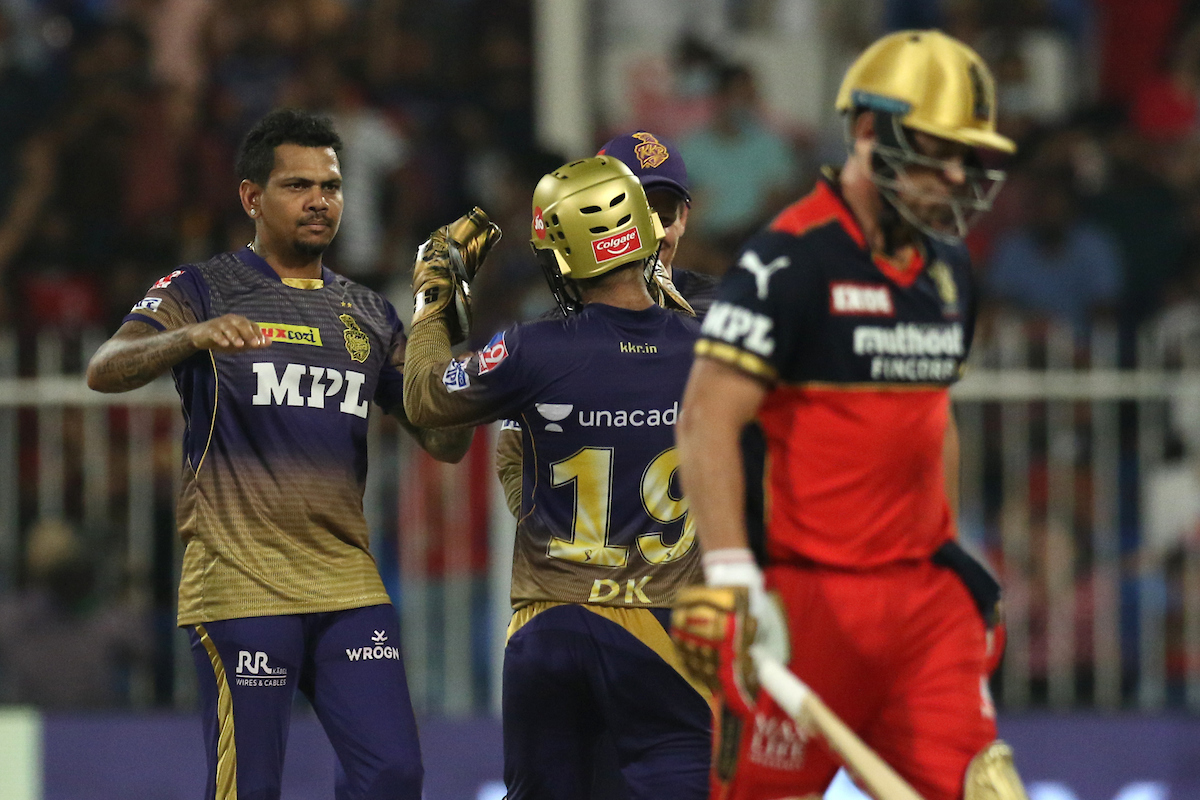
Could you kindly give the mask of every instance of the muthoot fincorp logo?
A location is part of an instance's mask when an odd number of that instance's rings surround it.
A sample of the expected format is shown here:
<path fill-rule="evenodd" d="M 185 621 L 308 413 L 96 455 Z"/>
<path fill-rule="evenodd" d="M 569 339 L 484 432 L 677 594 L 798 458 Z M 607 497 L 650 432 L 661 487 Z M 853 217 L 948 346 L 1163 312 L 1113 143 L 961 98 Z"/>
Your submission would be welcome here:
<path fill-rule="evenodd" d="M 671 407 L 662 410 L 654 409 L 646 410 L 638 409 L 629 411 L 623 410 L 611 411 L 605 410 L 579 411 L 578 416 L 579 424 L 584 427 L 643 427 L 674 426 L 677 421 L 680 403 L 676 402 Z"/>

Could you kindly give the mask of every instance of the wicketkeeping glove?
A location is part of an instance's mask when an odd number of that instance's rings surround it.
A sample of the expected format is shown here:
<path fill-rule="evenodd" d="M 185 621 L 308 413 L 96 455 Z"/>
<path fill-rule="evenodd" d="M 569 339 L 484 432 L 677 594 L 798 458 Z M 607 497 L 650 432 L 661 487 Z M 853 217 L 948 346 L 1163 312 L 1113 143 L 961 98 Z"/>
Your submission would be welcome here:
<path fill-rule="evenodd" d="M 759 691 L 757 676 L 749 654 L 756 632 L 755 620 L 749 613 L 749 592 L 743 587 L 720 587 L 692 586 L 682 589 L 672 610 L 670 634 L 678 649 L 685 666 L 695 679 L 707 685 L 714 695 L 721 697 L 741 716 L 751 713 L 756 704 Z"/>
<path fill-rule="evenodd" d="M 490 249 L 501 237 L 501 229 L 477 206 L 459 219 L 434 231 L 428 240 L 419 247 L 413 271 L 413 286 L 415 302 L 413 324 L 431 316 L 442 314 L 446 319 L 451 346 L 466 340 L 471 327 L 470 284 Z"/>

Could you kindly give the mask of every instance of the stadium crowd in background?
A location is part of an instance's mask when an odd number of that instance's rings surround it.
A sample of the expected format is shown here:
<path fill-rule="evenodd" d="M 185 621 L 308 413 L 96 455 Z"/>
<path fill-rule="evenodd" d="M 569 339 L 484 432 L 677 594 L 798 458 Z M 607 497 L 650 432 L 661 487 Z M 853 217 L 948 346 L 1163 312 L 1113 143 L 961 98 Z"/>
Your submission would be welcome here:
<path fill-rule="evenodd" d="M 277 105 L 298 105 L 332 114 L 346 142 L 347 201 L 363 204 L 327 258 L 330 264 L 407 308 L 412 253 L 429 230 L 478 203 L 506 230 L 524 230 L 536 179 L 574 153 L 548 154 L 538 148 L 533 113 L 531 0 L 458 0 L 429 4 L 400 0 L 30 0 L 0 3 L 0 274 L 0 326 L 28 344 L 40 330 L 112 329 L 164 268 L 243 246 L 253 234 L 232 190 L 235 147 L 252 122 Z M 1132 364 L 1137 329 L 1157 330 L 1162 351 L 1177 356 L 1200 327 L 1200 4 L 1190 0 L 883 0 L 817 0 L 831 50 L 850 55 L 888 29 L 939 26 L 977 49 L 997 75 L 1001 131 L 1019 142 L 1019 152 L 993 212 L 974 229 L 968 241 L 984 293 L 977 353 L 983 364 L 999 360 L 992 320 L 1001 312 L 1021 316 L 1034 343 L 1054 320 L 1087 334 L 1096 318 L 1121 323 L 1123 364 Z M 732 3 L 610 0 L 608 6 L 686 23 L 691 4 L 708 9 L 681 28 L 671 60 L 671 97 L 659 101 L 671 118 L 599 121 L 595 145 L 636 124 L 683 144 L 719 135 L 719 87 L 758 77 L 720 43 L 726 34 L 759 26 L 786 0 Z M 499 242 L 480 278 L 474 345 L 514 320 L 535 318 L 553 304 L 526 244 L 515 235 Z M 799 130 L 778 125 L 769 107 L 739 115 L 764 129 L 793 178 L 784 187 L 761 181 L 738 204 L 758 211 L 738 227 L 751 230 L 813 185 L 817 166 L 844 154 L 841 130 Z M 689 269 L 719 273 L 731 263 L 731 238 L 710 230 L 697 214 L 676 259 Z M 1088 298 L 1049 298 L 1037 269 L 1055 273 L 1045 286 L 1073 286 L 1070 270 L 1084 259 L 1093 264 Z M 1200 423 L 1180 411 L 1179 450 L 1195 457 Z M 22 477 L 21 527 L 28 531 L 36 516 L 33 480 Z M 1137 515 L 1122 512 L 1122 546 L 1131 554 L 1138 548 Z M 1032 502 L 1045 495 L 1045 453 L 1033 453 Z M 157 617 L 170 618 L 170 589 L 155 592 Z M 34 373 L 35 347 L 20 347 L 22 375 Z M 688 154 L 698 192 L 702 173 Z"/>

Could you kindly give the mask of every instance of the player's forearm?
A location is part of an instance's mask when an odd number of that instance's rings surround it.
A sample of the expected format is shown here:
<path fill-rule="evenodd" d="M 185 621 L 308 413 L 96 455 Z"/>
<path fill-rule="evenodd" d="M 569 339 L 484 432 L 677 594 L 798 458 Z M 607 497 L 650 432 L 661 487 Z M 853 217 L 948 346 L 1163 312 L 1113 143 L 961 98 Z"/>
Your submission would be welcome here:
<path fill-rule="evenodd" d="M 677 432 L 681 487 L 689 502 L 689 512 L 695 520 L 701 544 L 706 551 L 748 547 L 748 537 L 743 514 L 745 499 L 743 460 L 740 444 L 740 426 L 732 421 L 715 418 L 703 405 L 685 404 Z"/>
<path fill-rule="evenodd" d="M 437 460 L 449 463 L 457 463 L 466 455 L 472 443 L 475 427 L 433 429 L 425 428 L 413 428 L 412 432 L 419 445 Z"/>
<path fill-rule="evenodd" d="M 149 325 L 141 325 L 139 329 L 115 336 L 100 347 L 89 363 L 87 371 L 87 385 L 93 390 L 106 393 L 124 392 L 144 386 L 184 359 L 196 352 L 198 348 L 192 343 L 187 327 L 159 333 Z"/>
<path fill-rule="evenodd" d="M 443 402 L 448 393 L 440 378 L 453 358 L 446 324 L 442 315 L 433 315 L 413 324 L 406 347 L 404 367 L 404 410 L 410 423 L 421 428 L 437 428 L 462 425 L 474 422 L 474 415 L 469 408 L 463 408 L 461 404 Z"/>

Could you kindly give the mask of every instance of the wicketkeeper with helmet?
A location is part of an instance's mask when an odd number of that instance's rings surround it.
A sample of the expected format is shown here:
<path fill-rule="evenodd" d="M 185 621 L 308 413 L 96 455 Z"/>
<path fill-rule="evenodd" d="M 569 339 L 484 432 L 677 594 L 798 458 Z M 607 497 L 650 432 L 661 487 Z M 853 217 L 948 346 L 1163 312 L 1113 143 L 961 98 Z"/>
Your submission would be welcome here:
<path fill-rule="evenodd" d="M 599 736 L 611 737 L 629 798 L 700 800 L 708 794 L 710 723 L 707 688 L 685 677 L 681 658 L 667 633 L 670 611 L 680 588 L 699 581 L 701 569 L 694 527 L 678 485 L 674 430 L 699 328 L 693 317 L 660 307 L 650 297 L 648 281 L 665 233 L 636 176 L 617 158 L 602 156 L 572 162 L 543 177 L 534 192 L 531 242 L 564 317 L 520 324 L 501 332 L 482 350 L 458 361 L 451 356 L 451 330 L 468 317 L 469 295 L 459 288 L 470 275 L 460 265 L 479 264 L 483 257 L 456 258 L 457 251 L 485 253 L 495 229 L 479 211 L 437 232 L 420 251 L 412 280 L 418 298 L 404 371 L 405 409 L 434 428 L 503 419 L 519 420 L 524 454 L 520 513 L 514 550 L 512 597 L 514 611 L 505 652 L 503 687 L 505 778 L 510 800 L 574 800 L 591 796 Z"/>
<path fill-rule="evenodd" d="M 784 714 L 731 655 L 744 650 L 749 637 L 736 635 L 756 626 L 757 643 L 781 659 L 927 800 L 1024 798 L 1008 747 L 996 740 L 995 714 L 986 682 L 1002 647 L 998 586 L 956 542 L 958 440 L 948 395 L 966 360 L 974 331 L 976 296 L 963 238 L 974 215 L 988 209 L 1004 174 L 984 167 L 985 151 L 1013 153 L 1016 145 L 995 131 L 995 83 L 986 65 L 968 46 L 937 31 L 908 31 L 888 35 L 868 48 L 848 70 L 835 104 L 847 123 L 848 157 L 840 170 L 828 170 L 814 191 L 788 208 L 744 246 L 704 323 L 678 432 L 683 484 L 699 527 L 707 587 L 687 590 L 677 607 L 675 632 L 696 671 L 712 683 L 718 696 L 712 798 L 766 799 L 821 796 L 840 765 L 827 746 Z M 746 546 L 738 434 L 753 419 L 760 421 L 768 443 L 767 565 L 761 569 Z M 712 626 L 712 613 L 726 616 L 725 624 Z"/>

